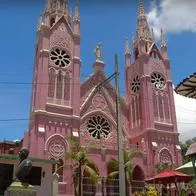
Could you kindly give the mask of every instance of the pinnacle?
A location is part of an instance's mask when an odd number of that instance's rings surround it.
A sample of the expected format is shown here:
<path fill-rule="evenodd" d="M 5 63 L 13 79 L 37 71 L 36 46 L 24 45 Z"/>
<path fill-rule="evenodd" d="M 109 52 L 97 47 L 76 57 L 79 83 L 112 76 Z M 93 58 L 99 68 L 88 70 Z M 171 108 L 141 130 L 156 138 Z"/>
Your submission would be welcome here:
<path fill-rule="evenodd" d="M 139 0 L 138 7 L 138 16 L 145 15 L 144 7 L 143 4 L 142 0 Z"/>

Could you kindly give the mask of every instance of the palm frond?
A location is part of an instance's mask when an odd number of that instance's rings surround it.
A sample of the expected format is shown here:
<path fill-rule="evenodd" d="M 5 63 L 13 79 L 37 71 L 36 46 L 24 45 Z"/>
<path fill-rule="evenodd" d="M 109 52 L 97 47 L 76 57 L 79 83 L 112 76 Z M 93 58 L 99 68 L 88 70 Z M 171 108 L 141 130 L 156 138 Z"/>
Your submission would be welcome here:
<path fill-rule="evenodd" d="M 118 177 L 119 173 L 119 171 L 116 171 L 109 173 L 107 177 L 109 179 L 113 179 Z"/>
<path fill-rule="evenodd" d="M 118 171 L 119 169 L 119 164 L 117 160 L 113 158 L 111 158 L 107 163 L 107 165 L 106 165 L 108 173 L 115 172 L 113 171 Z"/>
<path fill-rule="evenodd" d="M 95 169 L 95 171 L 99 176 L 99 170 L 97 166 L 94 162 L 89 159 L 86 160 L 86 165 L 87 165 L 93 169 L 94 171 Z"/>
<path fill-rule="evenodd" d="M 84 169 L 85 176 L 88 176 L 91 180 L 93 184 L 96 184 L 98 182 L 99 176 L 98 174 L 94 169 L 87 165 L 86 166 L 85 164 Z"/>

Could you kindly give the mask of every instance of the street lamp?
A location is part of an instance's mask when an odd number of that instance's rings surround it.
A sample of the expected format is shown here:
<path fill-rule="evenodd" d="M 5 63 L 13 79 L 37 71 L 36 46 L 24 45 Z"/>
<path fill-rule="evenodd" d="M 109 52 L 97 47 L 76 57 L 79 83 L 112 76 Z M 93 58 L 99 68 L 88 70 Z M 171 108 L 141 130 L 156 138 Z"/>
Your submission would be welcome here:
<path fill-rule="evenodd" d="M 191 144 L 187 151 L 185 156 L 189 156 L 191 159 L 193 166 L 194 176 L 196 180 L 196 168 L 195 164 L 196 160 L 196 143 L 192 144 Z"/>

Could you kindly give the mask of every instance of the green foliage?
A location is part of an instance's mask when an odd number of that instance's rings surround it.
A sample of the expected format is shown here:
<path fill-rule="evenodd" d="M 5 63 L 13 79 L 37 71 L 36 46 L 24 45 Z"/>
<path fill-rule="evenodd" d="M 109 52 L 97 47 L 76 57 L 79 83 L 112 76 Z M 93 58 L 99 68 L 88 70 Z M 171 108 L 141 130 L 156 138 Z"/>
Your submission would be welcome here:
<path fill-rule="evenodd" d="M 158 193 L 155 187 L 153 186 L 149 186 L 147 187 L 146 196 L 158 196 Z"/>
<path fill-rule="evenodd" d="M 88 177 L 90 178 L 92 183 L 95 184 L 98 182 L 99 176 L 99 172 L 97 167 L 95 163 L 91 161 L 88 157 L 88 153 L 90 149 L 90 147 L 82 147 L 77 139 L 72 138 L 70 141 L 72 147 L 72 151 L 70 153 L 66 153 L 66 158 L 72 161 L 72 165 L 71 167 L 73 171 L 73 175 L 72 175 L 74 186 L 75 192 L 75 196 L 77 196 L 81 195 L 81 193 L 82 187 L 81 189 L 82 184 L 82 180 L 83 176 Z"/>
<path fill-rule="evenodd" d="M 124 151 L 124 165 L 126 181 L 130 183 L 132 178 L 133 166 L 132 162 L 134 157 L 142 156 L 142 153 L 140 151 L 136 150 L 132 150 L 130 151 Z M 117 160 L 113 158 L 112 157 L 108 163 L 107 162 L 108 179 L 117 178 L 119 174 L 119 165 L 118 160 Z"/>
<path fill-rule="evenodd" d="M 172 169 L 172 165 L 167 163 L 165 164 L 158 164 L 155 166 L 156 170 L 158 173 L 167 169 Z"/>
<path fill-rule="evenodd" d="M 196 137 L 192 137 L 194 138 L 185 141 L 184 143 L 180 142 L 181 151 L 183 160 L 183 164 L 187 163 L 192 160 L 190 158 L 189 156 L 185 156 L 186 153 L 190 145 L 196 142 Z"/>
<path fill-rule="evenodd" d="M 180 193 L 180 196 L 186 196 L 186 192 L 185 189 L 182 189 Z"/>

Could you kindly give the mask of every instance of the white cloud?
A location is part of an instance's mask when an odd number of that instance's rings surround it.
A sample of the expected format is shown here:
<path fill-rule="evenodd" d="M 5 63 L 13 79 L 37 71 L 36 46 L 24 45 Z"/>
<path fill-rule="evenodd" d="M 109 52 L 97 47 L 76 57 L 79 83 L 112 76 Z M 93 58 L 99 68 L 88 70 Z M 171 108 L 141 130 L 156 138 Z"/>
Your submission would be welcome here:
<path fill-rule="evenodd" d="M 191 138 L 196 137 L 196 99 L 187 98 L 183 96 L 179 95 L 174 92 L 174 96 L 176 109 L 177 121 L 178 126 L 178 130 L 180 134 L 180 140 L 183 141 L 184 141 Z"/>
<path fill-rule="evenodd" d="M 151 5 L 151 8 L 147 15 L 150 26 L 154 29 L 155 36 L 158 38 L 160 35 L 160 28 L 162 27 L 166 32 L 175 33 L 186 31 L 196 32 L 196 11 L 195 13 L 196 7 L 196 1 L 194 0 L 160 0 L 159 5 L 157 4 L 156 0 L 154 0 Z"/>

